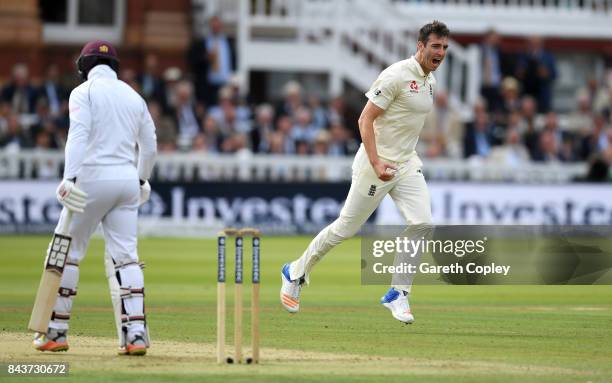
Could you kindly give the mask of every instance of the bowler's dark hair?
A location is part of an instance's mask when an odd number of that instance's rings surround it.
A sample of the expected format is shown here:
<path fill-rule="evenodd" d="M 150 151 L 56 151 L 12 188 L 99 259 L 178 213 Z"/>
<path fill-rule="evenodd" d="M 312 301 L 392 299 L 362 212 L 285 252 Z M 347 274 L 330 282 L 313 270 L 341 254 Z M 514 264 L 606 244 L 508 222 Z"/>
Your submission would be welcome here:
<path fill-rule="evenodd" d="M 431 34 L 435 34 L 439 37 L 449 37 L 450 32 L 447 26 L 443 23 L 439 21 L 435 20 L 434 21 L 423 26 L 419 31 L 418 37 L 418 41 L 422 42 L 426 46 L 428 39 Z"/>

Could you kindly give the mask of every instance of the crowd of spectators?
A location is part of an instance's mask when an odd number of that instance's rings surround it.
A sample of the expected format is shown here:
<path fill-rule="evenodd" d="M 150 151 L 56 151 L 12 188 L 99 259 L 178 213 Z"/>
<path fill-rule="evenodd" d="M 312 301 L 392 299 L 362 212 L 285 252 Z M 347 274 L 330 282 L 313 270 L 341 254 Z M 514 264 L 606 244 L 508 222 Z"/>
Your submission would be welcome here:
<path fill-rule="evenodd" d="M 235 153 L 245 151 L 256 153 L 341 156 L 355 153 L 359 144 L 359 135 L 353 121 L 347 121 L 345 100 L 340 96 L 324 100 L 305 93 L 297 81 L 285 83 L 281 99 L 259 104 L 250 103 L 240 87 L 240 81 L 233 73 L 234 54 L 229 40 L 222 32 L 222 26 L 218 20 L 211 23 L 211 34 L 201 40 L 196 40 L 187 55 L 190 68 L 186 74 L 176 67 L 161 68 L 154 53 L 146 55 L 141 74 L 130 68 L 122 68 L 118 77 L 129 84 L 145 98 L 156 126 L 160 152 Z M 424 158 L 446 158 L 491 161 L 510 166 L 517 166 L 526 162 L 568 162 L 601 160 L 609 165 L 612 161 L 612 127 L 610 120 L 612 101 L 612 70 L 604 79 L 592 80 L 582 89 L 576 90 L 575 111 L 561 115 L 553 110 L 552 88 L 556 75 L 554 57 L 543 48 L 543 41 L 536 37 L 529 39 L 524 54 L 518 56 L 512 68 L 504 68 L 505 59 L 499 48 L 499 36 L 492 30 L 482 44 L 482 96 L 473 106 L 472 117 L 465 121 L 465 114 L 455 108 L 444 91 L 440 90 L 435 94 L 434 109 L 426 123 L 417 149 Z M 63 149 L 69 125 L 68 112 L 68 95 L 76 77 L 72 74 L 60 74 L 56 66 L 50 66 L 42 80 L 31 81 L 26 64 L 16 64 L 13 69 L 10 79 L 0 86 L 0 150 L 18 150 L 22 148 Z M 61 81 L 61 75 L 72 81 Z"/>
<path fill-rule="evenodd" d="M 544 40 L 535 36 L 527 39 L 524 53 L 511 57 L 500 50 L 500 38 L 494 30 L 486 34 L 481 49 L 481 85 L 481 96 L 473 106 L 471 116 L 466 122 L 460 111 L 454 108 L 445 92 L 439 90 L 435 96 L 433 113 L 428 117 L 419 144 L 419 152 L 426 158 L 462 158 L 476 162 L 485 162 L 518 167 L 527 162 L 538 162 L 542 163 L 587 161 L 592 164 L 591 171 L 602 171 L 601 175 L 591 174 L 593 178 L 604 178 L 612 161 L 612 68 L 600 79 L 592 78 L 582 87 L 575 90 L 573 105 L 574 109 L 565 113 L 559 113 L 553 109 L 553 86 L 558 73 L 553 55 L 544 49 Z"/>

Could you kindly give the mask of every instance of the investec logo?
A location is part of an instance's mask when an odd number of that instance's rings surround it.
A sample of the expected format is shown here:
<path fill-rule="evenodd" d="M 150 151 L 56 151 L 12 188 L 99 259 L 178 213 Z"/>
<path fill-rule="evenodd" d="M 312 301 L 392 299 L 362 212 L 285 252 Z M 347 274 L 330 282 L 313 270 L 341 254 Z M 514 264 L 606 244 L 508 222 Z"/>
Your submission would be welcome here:
<path fill-rule="evenodd" d="M 338 201 L 330 197 L 309 198 L 302 194 L 275 197 L 269 200 L 259 197 L 203 197 L 199 196 L 191 197 L 186 197 L 184 187 L 174 187 L 171 191 L 171 203 L 169 211 L 173 219 L 179 221 L 184 219 L 201 221 L 205 223 L 213 224 L 221 220 L 225 222 L 240 222 L 244 223 L 257 222 L 269 222 L 293 224 L 313 223 L 318 224 L 325 224 L 338 217 L 343 201 Z"/>

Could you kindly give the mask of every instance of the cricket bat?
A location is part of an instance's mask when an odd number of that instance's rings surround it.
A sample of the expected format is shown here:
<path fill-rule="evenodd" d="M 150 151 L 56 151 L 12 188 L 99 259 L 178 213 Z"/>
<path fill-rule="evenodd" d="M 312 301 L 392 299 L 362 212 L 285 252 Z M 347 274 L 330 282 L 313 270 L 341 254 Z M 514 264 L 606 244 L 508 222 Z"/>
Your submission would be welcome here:
<path fill-rule="evenodd" d="M 67 208 L 67 213 L 58 231 L 54 235 L 45 260 L 44 267 L 28 327 L 28 329 L 39 333 L 47 333 L 49 323 L 57 297 L 64 268 L 72 239 L 69 234 L 69 228 L 73 213 Z"/>

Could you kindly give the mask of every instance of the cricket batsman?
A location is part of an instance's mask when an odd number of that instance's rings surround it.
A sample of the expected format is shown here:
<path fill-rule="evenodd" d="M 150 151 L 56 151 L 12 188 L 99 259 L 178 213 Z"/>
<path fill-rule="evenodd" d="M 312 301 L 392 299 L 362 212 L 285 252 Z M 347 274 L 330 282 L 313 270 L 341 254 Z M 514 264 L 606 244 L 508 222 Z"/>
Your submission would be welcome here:
<path fill-rule="evenodd" d="M 355 157 L 352 167 L 352 182 L 347 198 L 338 218 L 318 234 L 311 242 L 300 258 L 283 266 L 281 274 L 282 284 L 280 295 L 281 303 L 289 313 L 298 313 L 301 287 L 309 282 L 309 275 L 315 265 L 335 246 L 356 234 L 380 203 L 385 195 L 389 194 L 410 227 L 419 228 L 431 227 L 432 219 L 429 194 L 422 171 L 422 163 L 415 151 L 415 147 L 426 117 L 433 107 L 435 84 L 433 73 L 441 64 L 448 48 L 449 29 L 442 22 L 434 21 L 425 25 L 419 30 L 416 55 L 396 63 L 383 70 L 366 95 L 368 99 L 359 119 L 359 128 L 362 140 L 362 144 Z M 381 303 L 390 310 L 395 319 L 409 324 L 414 322 L 414 317 L 410 310 L 408 298 L 413 280 L 399 282 L 394 278 L 390 289 L 381 299 Z"/>
<path fill-rule="evenodd" d="M 79 277 L 79 265 L 85 256 L 91 235 L 101 223 L 104 236 L 106 257 L 113 261 L 109 277 L 119 289 L 116 295 L 121 298 L 113 301 L 115 316 L 121 320 L 120 353 L 131 355 L 144 355 L 149 344 L 144 305 L 144 280 L 137 253 L 137 222 L 139 206 L 149 199 L 151 189 L 147 180 L 151 174 L 156 154 L 156 142 L 155 127 L 144 99 L 127 84 L 118 79 L 119 61 L 116 51 L 110 43 L 103 41 L 94 41 L 85 45 L 77 61 L 77 69 L 84 82 L 73 90 L 69 99 L 70 126 L 65 151 L 64 177 L 57 189 L 57 198 L 64 207 L 58 227 L 68 215 L 67 209 L 76 212 L 69 227 L 72 239 L 47 333 L 35 338 L 34 347 L 41 351 L 68 351 L 67 335 L 73 299 L 76 294 Z"/>

